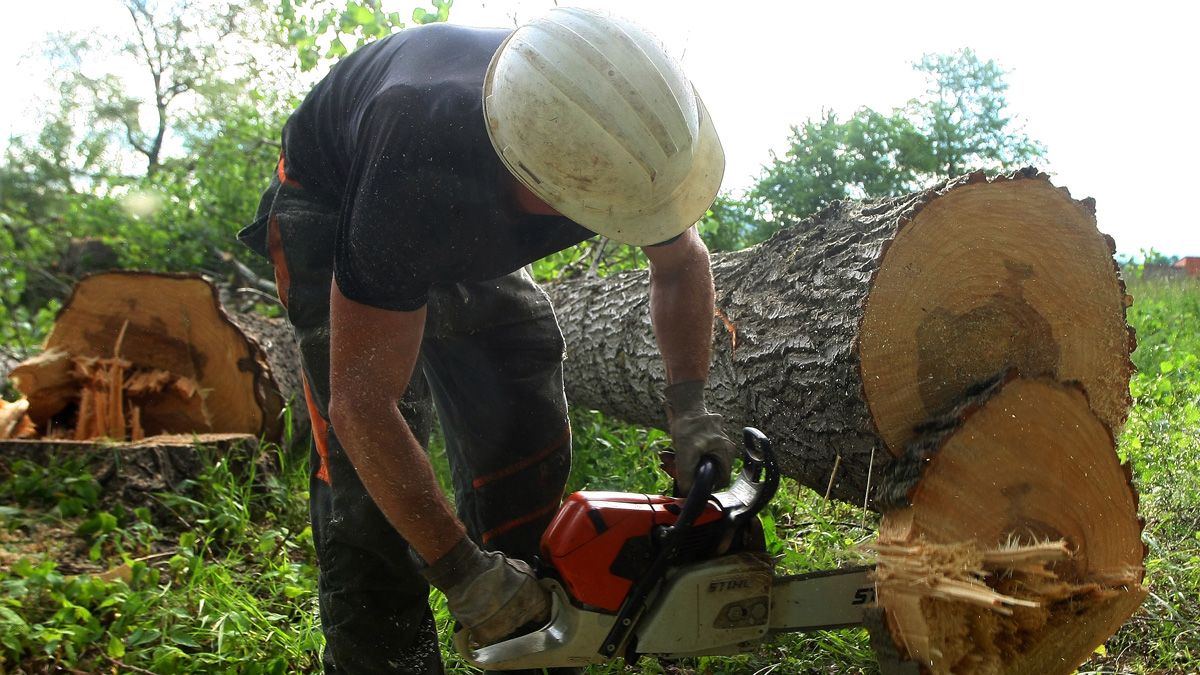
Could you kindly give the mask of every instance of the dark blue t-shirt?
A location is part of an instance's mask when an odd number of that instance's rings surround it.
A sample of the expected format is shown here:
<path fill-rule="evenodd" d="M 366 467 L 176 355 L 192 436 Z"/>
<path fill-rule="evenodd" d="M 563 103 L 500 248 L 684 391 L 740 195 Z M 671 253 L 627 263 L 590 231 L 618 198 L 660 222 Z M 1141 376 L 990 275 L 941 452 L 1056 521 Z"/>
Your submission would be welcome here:
<path fill-rule="evenodd" d="M 594 235 L 565 217 L 525 215 L 514 207 L 511 178 L 488 139 L 482 107 L 483 82 L 490 59 L 510 31 L 434 24 L 405 30 L 361 48 L 338 63 L 308 95 L 284 128 L 283 141 L 287 176 L 340 209 L 334 252 L 334 275 L 342 294 L 360 303 L 389 310 L 412 310 L 424 305 L 431 284 L 492 279 Z"/>

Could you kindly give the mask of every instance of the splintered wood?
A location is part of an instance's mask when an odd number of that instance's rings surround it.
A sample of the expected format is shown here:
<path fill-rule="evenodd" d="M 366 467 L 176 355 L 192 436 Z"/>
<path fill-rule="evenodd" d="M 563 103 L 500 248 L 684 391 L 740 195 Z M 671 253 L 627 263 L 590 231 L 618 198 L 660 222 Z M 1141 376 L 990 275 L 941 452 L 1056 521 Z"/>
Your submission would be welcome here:
<path fill-rule="evenodd" d="M 897 593 L 914 593 L 923 597 L 957 601 L 988 608 L 1005 615 L 1013 615 L 1012 607 L 1039 607 L 1041 603 L 1004 594 L 987 585 L 986 579 L 1000 572 L 1013 580 L 1004 584 L 1030 588 L 1041 588 L 1049 580 L 1058 579 L 1048 565 L 1071 557 L 1065 541 L 1023 545 L 1016 544 L 985 551 L 966 544 L 939 545 L 925 542 L 907 546 L 878 543 L 873 547 L 878 564 L 876 583 Z"/>
<path fill-rule="evenodd" d="M 80 357 L 73 359 L 76 366 L 76 376 L 81 385 L 79 406 L 73 439 L 78 440 L 101 438 L 136 441 L 145 438 L 146 432 L 142 422 L 142 407 L 134 401 L 161 401 L 162 397 L 174 397 L 182 405 L 200 394 L 199 388 L 193 380 L 159 370 L 131 370 L 133 363 L 117 357 L 106 359 Z"/>
<path fill-rule="evenodd" d="M 25 398 L 11 403 L 0 399 L 0 439 L 13 439 L 30 438 L 36 435 L 36 428 L 27 414 L 29 403 Z"/>
<path fill-rule="evenodd" d="M 1093 413 L 1081 388 L 1044 379 L 1023 379 L 1011 374 L 971 398 L 950 415 L 927 426 L 905 455 L 889 467 L 883 499 L 885 513 L 875 548 L 879 604 L 887 610 L 888 628 L 898 647 L 928 673 L 978 674 L 1071 673 L 1130 616 L 1145 598 L 1142 529 L 1128 469 L 1118 462 L 1110 429 Z"/>
<path fill-rule="evenodd" d="M 73 430 L 67 426 L 49 426 L 43 436 L 50 438 L 67 437 L 74 440 L 87 440 L 101 438 L 120 441 L 137 441 L 146 437 L 142 411 L 147 402 L 161 407 L 164 398 L 173 398 L 172 407 L 187 406 L 190 399 L 200 396 L 201 392 L 195 381 L 162 370 L 138 368 L 118 354 L 105 358 L 67 355 L 63 352 L 54 352 L 48 359 L 46 353 L 23 363 L 13 372 L 17 381 L 55 381 L 53 400 L 57 401 L 59 411 L 73 407 Z M 23 435 L 5 434 L 2 412 L 0 414 L 0 438 L 28 438 L 37 436 L 37 427 L 25 413 L 30 409 L 30 400 L 23 399 L 8 406 L 20 409 L 24 420 Z M 69 379 L 64 380 L 57 375 L 63 363 L 70 363 Z"/>

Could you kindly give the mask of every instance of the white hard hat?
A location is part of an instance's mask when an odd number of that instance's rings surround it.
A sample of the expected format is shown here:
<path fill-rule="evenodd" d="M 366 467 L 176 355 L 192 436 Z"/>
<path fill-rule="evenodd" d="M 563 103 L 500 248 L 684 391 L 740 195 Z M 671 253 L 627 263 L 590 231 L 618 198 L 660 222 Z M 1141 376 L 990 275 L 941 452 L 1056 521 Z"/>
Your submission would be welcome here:
<path fill-rule="evenodd" d="M 484 84 L 484 107 L 489 137 L 499 156 L 514 176 L 544 202 L 586 228 L 623 243 L 643 245 L 663 242 L 681 233 L 703 217 L 719 190 L 724 168 L 724 153 L 710 117 L 695 89 L 657 39 L 631 22 L 597 12 L 576 8 L 557 8 L 512 33 L 492 57 Z"/>

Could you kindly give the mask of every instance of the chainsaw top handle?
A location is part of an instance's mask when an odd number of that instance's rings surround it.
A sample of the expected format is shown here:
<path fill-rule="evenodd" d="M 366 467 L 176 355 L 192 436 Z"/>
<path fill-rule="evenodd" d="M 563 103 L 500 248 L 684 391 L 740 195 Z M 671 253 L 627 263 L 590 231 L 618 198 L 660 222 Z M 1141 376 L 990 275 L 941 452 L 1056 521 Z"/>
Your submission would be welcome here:
<path fill-rule="evenodd" d="M 780 473 L 770 441 L 760 430 L 746 426 L 743 430 L 744 451 L 742 471 L 727 491 L 716 495 L 718 501 L 735 527 L 740 527 L 756 515 L 770 502 L 777 490 L 780 479 Z"/>

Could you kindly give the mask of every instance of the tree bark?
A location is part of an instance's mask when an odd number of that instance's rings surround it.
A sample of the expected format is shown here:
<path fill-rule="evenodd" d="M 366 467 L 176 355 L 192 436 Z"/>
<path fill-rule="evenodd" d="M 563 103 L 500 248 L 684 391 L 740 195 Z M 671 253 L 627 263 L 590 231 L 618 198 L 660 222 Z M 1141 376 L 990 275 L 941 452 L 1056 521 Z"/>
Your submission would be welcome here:
<path fill-rule="evenodd" d="M 1114 243 L 1096 229 L 1094 201 L 1073 199 L 1044 175 L 1030 169 L 990 179 L 978 172 L 905 197 L 840 203 L 750 249 L 712 257 L 717 297 L 709 407 L 724 415 L 731 435 L 743 426 L 757 426 L 775 440 L 784 473 L 830 497 L 862 504 L 880 467 L 903 450 L 919 423 L 952 410 L 975 383 L 1014 367 L 1025 375 L 1081 382 L 1100 421 L 1118 431 L 1128 414 L 1133 336 L 1124 319 L 1129 300 L 1113 259 Z M 567 344 L 566 378 L 570 401 L 636 424 L 664 426 L 660 394 L 665 379 L 648 319 L 648 273 L 638 270 L 597 280 L 578 280 L 549 285 Z"/>

